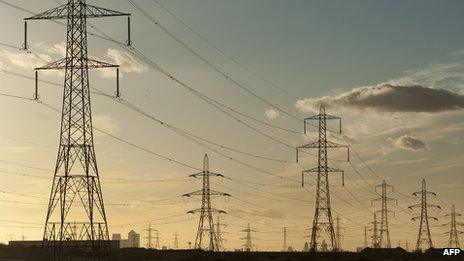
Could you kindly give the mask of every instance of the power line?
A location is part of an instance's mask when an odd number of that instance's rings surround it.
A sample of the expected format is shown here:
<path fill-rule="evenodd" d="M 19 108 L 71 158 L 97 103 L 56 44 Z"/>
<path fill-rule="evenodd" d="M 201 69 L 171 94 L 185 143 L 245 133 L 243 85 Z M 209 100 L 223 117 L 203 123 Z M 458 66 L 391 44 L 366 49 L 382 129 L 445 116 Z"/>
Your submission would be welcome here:
<path fill-rule="evenodd" d="M 268 80 L 263 77 L 240 62 L 236 59 L 229 55 L 224 51 L 219 48 L 219 47 L 195 30 L 181 19 L 173 12 L 156 0 L 154 0 L 155 4 L 156 4 L 160 7 L 167 12 L 194 34 L 216 50 L 219 53 L 233 62 L 237 65 L 245 70 L 257 78 L 265 82 L 270 86 L 282 92 L 295 99 L 299 99 L 298 95 L 293 94 L 287 90 Z"/>
<path fill-rule="evenodd" d="M 278 111 L 298 121 L 300 120 L 300 118 L 286 111 L 258 95 L 252 91 L 243 84 L 239 82 L 228 74 L 219 68 L 211 62 L 194 50 L 191 47 L 181 40 L 165 27 L 162 25 L 149 14 L 139 6 L 132 0 L 128 0 L 130 4 L 150 20 L 154 24 L 157 26 L 164 32 L 184 47 L 194 55 L 202 61 L 235 85 L 248 93 L 264 103 L 272 107 Z"/>

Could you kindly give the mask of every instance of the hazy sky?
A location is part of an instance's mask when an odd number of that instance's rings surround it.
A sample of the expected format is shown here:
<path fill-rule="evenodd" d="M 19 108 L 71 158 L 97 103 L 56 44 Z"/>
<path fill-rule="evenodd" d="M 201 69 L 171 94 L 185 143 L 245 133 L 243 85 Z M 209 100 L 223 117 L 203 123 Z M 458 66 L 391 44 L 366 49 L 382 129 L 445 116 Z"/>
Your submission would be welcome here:
<path fill-rule="evenodd" d="M 351 164 L 332 160 L 333 166 L 345 169 L 345 187 L 341 187 L 341 177 L 337 174 L 331 175 L 332 207 L 343 221 L 343 249 L 353 249 L 363 244 L 364 226 L 370 226 L 372 211 L 380 209 L 378 205 L 371 206 L 373 186 L 384 179 L 395 187 L 390 197 L 399 199 L 399 207 L 391 206 L 397 217 L 390 216 L 390 233 L 393 246 L 407 241 L 414 247 L 418 223 L 409 220 L 420 212 L 406 210 L 407 206 L 418 203 L 410 194 L 419 190 L 422 177 L 427 179 L 429 189 L 437 193 L 438 198 L 430 201 L 443 206 L 442 212 L 430 211 L 440 221 L 431 223 L 434 243 L 442 247 L 448 239 L 443 233 L 449 228 L 438 226 L 450 220 L 444 216 L 455 203 L 457 211 L 463 211 L 464 161 L 464 37 L 462 33 L 464 1 L 288 1 L 160 0 L 161 4 L 228 55 L 264 78 L 293 94 L 288 95 L 249 73 L 206 43 L 151 0 L 137 0 L 137 4 L 203 57 L 260 96 L 301 118 L 311 116 L 319 104 L 327 104 L 329 113 L 343 117 L 344 136 L 330 134 L 330 138 L 340 143 L 350 143 L 376 175 L 352 151 Z M 312 155 L 302 154 L 301 165 L 260 159 L 210 146 L 261 171 L 240 164 L 195 143 L 105 97 L 92 95 L 94 126 L 155 152 L 200 168 L 204 153 L 210 154 L 210 169 L 233 179 L 217 179 L 212 182 L 213 188 L 231 194 L 231 199 L 214 198 L 214 206 L 229 213 L 222 216 L 225 244 L 227 249 L 241 248 L 245 234 L 242 230 L 249 221 L 256 231 L 254 243 L 262 250 L 279 250 L 282 246 L 282 227 L 288 226 L 288 245 L 301 250 L 308 235 L 314 211 L 314 177 L 307 176 L 307 191 L 300 186 L 301 170 L 313 167 L 316 162 Z M 180 195 L 199 189 L 201 182 L 186 177 L 196 171 L 131 147 L 101 133 L 95 133 L 96 150 L 111 233 L 127 234 L 132 228 L 144 236 L 149 221 L 160 231 L 162 245 L 172 246 L 174 232 L 179 232 L 181 248 L 194 239 L 199 217 L 185 213 L 200 206 L 198 200 L 185 200 Z M 0 117 L 3 123 L 0 132 L 0 172 L 2 176 L 0 188 L 0 242 L 12 238 L 41 239 L 59 138 L 59 115 L 36 102 L 0 96 Z M 295 160 L 295 151 L 244 126 L 193 95 L 187 90 L 141 61 L 116 44 L 89 35 L 89 54 L 107 61 L 122 64 L 122 97 L 146 112 L 176 127 L 219 144 L 257 155 L 290 161 Z M 296 131 L 302 131 L 303 123 L 275 110 L 230 82 L 161 30 L 125 0 L 87 1 L 99 6 L 132 13 L 134 47 L 195 89 L 239 111 L 268 123 Z M 29 22 L 29 44 L 34 54 L 27 54 L 2 44 L 20 46 L 23 40 L 22 19 L 31 15 L 2 3 L 9 2 L 37 13 L 56 6 L 58 1 L 9 0 L 0 2 L 0 92 L 32 98 L 34 81 L 8 74 L 12 72 L 33 76 L 33 68 L 63 57 L 65 27 L 45 21 Z M 307 136 L 274 129 L 238 116 L 255 128 L 283 143 L 296 146 L 310 142 L 316 137 L 314 127 Z M 121 18 L 91 20 L 91 24 L 119 41 L 126 41 L 125 19 Z M 90 85 L 111 95 L 114 91 L 114 79 L 111 73 L 93 71 Z M 61 105 L 62 87 L 40 83 L 41 100 L 56 107 Z M 63 83 L 62 73 L 41 73 L 40 78 L 57 83 Z M 330 152 L 331 159 L 344 159 L 340 152 Z M 295 182 L 273 176 L 268 173 L 292 178 Z M 176 178 L 167 182 L 153 182 L 171 177 Z M 131 179 L 124 183 L 113 179 Z"/>

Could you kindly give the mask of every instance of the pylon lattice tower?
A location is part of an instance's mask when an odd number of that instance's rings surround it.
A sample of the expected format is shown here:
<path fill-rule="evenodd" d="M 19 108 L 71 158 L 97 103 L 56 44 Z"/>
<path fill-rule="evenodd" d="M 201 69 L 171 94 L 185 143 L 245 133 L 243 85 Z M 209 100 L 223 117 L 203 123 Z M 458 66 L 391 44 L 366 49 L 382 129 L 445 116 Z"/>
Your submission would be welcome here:
<path fill-rule="evenodd" d="M 372 200 L 371 204 L 377 201 L 381 201 L 381 210 L 376 212 L 381 214 L 380 223 L 380 232 L 378 244 L 378 248 L 391 248 L 391 243 L 389 230 L 388 219 L 388 213 L 396 214 L 392 211 L 388 210 L 388 201 L 396 201 L 396 204 L 398 204 L 396 199 L 388 197 L 387 192 L 388 187 L 393 191 L 393 186 L 388 184 L 383 179 L 382 184 L 374 186 L 377 193 L 377 188 L 381 187 L 381 197 L 376 199 Z"/>
<path fill-rule="evenodd" d="M 160 235 L 159 230 L 155 230 L 157 229 L 153 230 L 155 231 L 155 246 L 154 244 L 155 249 L 161 249 L 160 242 Z"/>
<path fill-rule="evenodd" d="M 452 205 L 451 213 L 444 216 L 450 216 L 450 222 L 447 223 L 442 226 L 450 225 L 450 230 L 444 234 L 449 234 L 448 247 L 451 248 L 460 248 L 459 238 L 459 234 L 462 234 L 463 232 L 458 230 L 457 227 L 459 224 L 461 227 L 464 223 L 458 222 L 455 218 L 461 216 L 461 214 L 456 212 L 455 209 L 455 205 Z"/>
<path fill-rule="evenodd" d="M 179 232 L 175 232 L 174 237 L 174 246 L 173 244 L 174 249 L 179 249 L 178 233 Z"/>
<path fill-rule="evenodd" d="M 217 218 L 216 228 L 218 240 L 218 251 L 224 251 L 225 249 L 224 242 L 226 241 L 222 236 L 224 232 L 223 232 L 221 227 L 226 227 L 227 225 L 220 222 L 220 217 L 219 215 L 215 218 Z"/>
<path fill-rule="evenodd" d="M 287 252 L 288 251 L 287 242 L 287 227 L 284 227 L 283 230 L 283 245 L 282 250 L 283 252 Z"/>
<path fill-rule="evenodd" d="M 299 150 L 304 149 L 318 148 L 318 163 L 316 167 L 306 170 L 302 172 L 302 184 L 304 187 L 304 175 L 307 173 L 317 173 L 315 209 L 310 244 L 310 251 L 318 251 L 318 242 L 320 239 L 328 241 L 333 251 L 339 249 L 334 230 L 330 200 L 330 190 L 328 173 L 337 172 L 342 173 L 342 183 L 344 186 L 344 170 L 333 168 L 328 165 L 328 149 L 337 148 L 347 148 L 347 159 L 349 162 L 349 146 L 338 144 L 327 140 L 327 120 L 339 120 L 339 133 L 341 133 L 341 118 L 327 114 L 324 105 L 321 105 L 318 114 L 304 119 L 304 133 L 307 134 L 307 121 L 313 120 L 318 121 L 318 140 L 316 141 L 296 148 L 296 160 L 298 163 L 299 155 Z M 323 237 L 323 233 L 326 233 L 325 237 Z"/>
<path fill-rule="evenodd" d="M 367 228 L 368 227 L 364 226 L 364 243 L 363 245 L 365 249 L 368 245 L 367 241 L 368 243 L 367 236 Z"/>
<path fill-rule="evenodd" d="M 110 250 L 109 234 L 94 146 L 88 70 L 96 68 L 118 68 L 118 66 L 88 58 L 87 43 L 87 18 L 93 18 L 123 16 L 131 16 L 128 14 L 86 4 L 86 0 L 68 0 L 67 3 L 49 10 L 24 19 L 25 34 L 24 49 L 28 49 L 27 36 L 27 20 L 38 20 L 67 19 L 67 29 L 66 57 L 36 69 L 36 91 L 33 98 L 38 99 L 37 75 L 39 70 L 65 69 L 65 73 L 61 125 L 60 141 L 49 202 L 46 217 L 43 239 L 43 245 L 57 259 L 62 255 L 62 245 L 71 246 L 80 246 L 91 248 L 97 256 L 106 255 Z M 118 91 L 115 96 L 120 96 Z"/>
<path fill-rule="evenodd" d="M 426 182 L 423 178 L 422 183 L 421 191 L 415 192 L 413 194 L 414 196 L 421 195 L 421 203 L 409 206 L 410 209 L 417 207 L 421 207 L 421 215 L 411 219 L 415 221 L 415 220 L 420 218 L 420 222 L 417 240 L 416 245 L 416 250 L 422 250 L 424 245 L 428 248 L 433 248 L 433 244 L 429 224 L 429 220 L 430 218 L 438 221 L 438 218 L 428 215 L 428 207 L 432 207 L 440 209 L 442 208 L 438 205 L 430 204 L 427 203 L 427 195 L 430 194 L 436 196 L 435 192 L 428 191 L 426 188 Z"/>
<path fill-rule="evenodd" d="M 340 220 L 341 220 L 339 216 L 337 214 L 336 219 L 336 229 L 335 234 L 338 246 L 337 244 L 337 248 L 338 247 L 336 250 L 340 251 L 342 250 L 341 245 L 342 245 L 341 242 L 343 235 L 341 233 L 342 227 L 341 229 Z"/>
<path fill-rule="evenodd" d="M 150 222 L 147 231 L 146 229 L 147 233 L 147 238 L 146 236 L 147 242 L 147 248 L 149 249 L 153 248 L 152 239 L 152 233 L 153 229 L 151 228 L 151 224 Z"/>
<path fill-rule="evenodd" d="M 375 248 L 379 248 L 380 246 L 380 240 L 378 230 L 378 222 L 376 212 L 374 212 L 373 217 L 373 222 L 371 222 L 373 226 L 372 229 L 370 229 L 372 232 L 372 247 Z"/>
<path fill-rule="evenodd" d="M 245 232 L 246 232 L 246 237 L 240 238 L 245 240 L 245 243 L 242 245 L 245 247 L 245 251 L 252 251 L 257 248 L 256 247 L 252 242 L 252 239 L 251 232 L 256 232 L 255 230 L 251 229 L 250 223 L 248 223 L 247 226 L 247 228 L 243 230 L 240 231 Z"/>
<path fill-rule="evenodd" d="M 202 172 L 190 175 L 190 177 L 202 177 L 202 189 L 182 195 L 187 197 L 196 196 L 202 196 L 202 203 L 201 208 L 190 211 L 187 213 L 200 213 L 199 223 L 195 243 L 195 249 L 204 249 L 210 251 L 219 251 L 219 241 L 213 218 L 213 213 L 221 214 L 227 212 L 213 208 L 211 202 L 211 196 L 231 196 L 228 194 L 210 189 L 210 176 L 220 177 L 224 177 L 223 175 L 209 171 L 209 159 L 206 153 L 203 160 L 203 170 Z M 209 240 L 208 245 L 204 245 L 206 238 Z"/>

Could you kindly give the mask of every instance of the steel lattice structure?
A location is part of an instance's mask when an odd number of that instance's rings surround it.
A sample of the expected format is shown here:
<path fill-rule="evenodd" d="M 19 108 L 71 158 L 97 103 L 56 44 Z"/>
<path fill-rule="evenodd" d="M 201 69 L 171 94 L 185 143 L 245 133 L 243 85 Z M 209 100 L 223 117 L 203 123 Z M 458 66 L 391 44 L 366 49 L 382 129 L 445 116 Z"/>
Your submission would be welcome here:
<path fill-rule="evenodd" d="M 245 248 L 245 251 L 250 252 L 248 251 L 253 251 L 257 248 L 256 247 L 252 242 L 252 239 L 251 232 L 256 232 L 255 230 L 251 229 L 250 223 L 248 223 L 247 226 L 247 228 L 243 230 L 240 231 L 245 232 L 246 232 L 246 236 L 239 239 L 244 239 L 245 241 L 245 242 L 242 246 L 246 247 Z"/>
<path fill-rule="evenodd" d="M 283 245 L 282 250 L 283 252 L 287 252 L 288 251 L 287 244 L 287 227 L 284 227 L 283 230 Z"/>
<path fill-rule="evenodd" d="M 381 197 L 373 200 L 371 204 L 376 201 L 381 201 L 381 210 L 376 212 L 381 214 L 380 223 L 380 233 L 378 243 L 378 248 L 391 248 L 391 244 L 390 237 L 388 221 L 388 213 L 395 213 L 392 211 L 388 210 L 388 201 L 396 201 L 396 204 L 398 204 L 397 200 L 393 198 L 389 198 L 387 195 L 387 188 L 391 188 L 393 192 L 393 186 L 388 184 L 383 179 L 382 184 L 374 186 L 377 193 L 377 188 L 381 187 Z"/>
<path fill-rule="evenodd" d="M 211 196 L 230 196 L 229 194 L 213 190 L 210 189 L 210 176 L 220 177 L 224 177 L 223 175 L 209 171 L 209 159 L 206 153 L 203 160 L 203 170 L 202 172 L 190 175 L 190 177 L 202 177 L 202 189 L 182 195 L 187 197 L 196 196 L 202 196 L 202 203 L 201 208 L 187 212 L 192 214 L 200 212 L 200 216 L 198 228 L 195 243 L 195 249 L 204 249 L 210 251 L 219 251 L 219 246 L 220 244 L 218 235 L 214 224 L 213 213 L 226 213 L 225 211 L 219 210 L 212 207 L 211 200 Z M 207 246 L 204 245 L 206 237 L 210 240 Z"/>
<path fill-rule="evenodd" d="M 347 148 L 348 160 L 349 162 L 349 147 L 344 145 L 338 144 L 327 140 L 327 120 L 339 120 L 339 133 L 341 133 L 341 118 L 327 114 L 324 104 L 319 107 L 319 114 L 304 119 L 304 131 L 305 135 L 307 132 L 306 123 L 312 120 L 318 121 L 318 140 L 314 142 L 301 146 L 297 147 L 296 152 L 296 160 L 298 163 L 299 153 L 300 149 L 318 148 L 318 163 L 316 167 L 306 170 L 302 172 L 302 184 L 304 187 L 304 175 L 307 173 L 316 173 L 317 177 L 315 209 L 310 244 L 310 251 L 317 251 L 320 238 L 324 241 L 323 234 L 324 232 L 326 234 L 326 238 L 329 243 L 332 250 L 337 250 L 339 249 L 335 234 L 330 203 L 330 190 L 328 174 L 330 172 L 338 172 L 342 173 L 342 182 L 344 185 L 344 171 L 336 168 L 330 167 L 328 163 L 328 148 Z"/>
<path fill-rule="evenodd" d="M 130 14 L 111 10 L 86 4 L 86 0 L 69 0 L 66 4 L 60 6 L 25 19 L 25 37 L 24 48 L 27 49 L 27 21 L 34 20 L 67 19 L 67 29 L 66 57 L 57 61 L 36 69 L 36 78 L 38 70 L 64 69 L 65 73 L 61 125 L 60 141 L 46 218 L 43 239 L 43 245 L 54 258 L 61 259 L 63 247 L 82 247 L 91 248 L 96 257 L 107 255 L 110 250 L 109 234 L 94 146 L 91 105 L 88 70 L 95 68 L 119 67 L 118 66 L 94 60 L 88 58 L 87 43 L 87 18 L 118 16 L 130 16 Z M 38 99 L 36 79 L 36 88 L 35 99 Z"/>
<path fill-rule="evenodd" d="M 463 232 L 458 230 L 457 227 L 459 224 L 461 227 L 464 223 L 458 222 L 455 218 L 461 216 L 461 214 L 456 212 L 455 209 L 455 205 L 452 205 L 451 213 L 444 216 L 450 216 L 450 222 L 447 223 L 442 226 L 450 225 L 450 230 L 445 234 L 449 234 L 448 247 L 451 248 L 460 248 L 459 238 L 459 234 L 462 234 Z"/>
<path fill-rule="evenodd" d="M 372 248 L 379 248 L 380 246 L 380 240 L 378 230 L 378 223 L 376 212 L 374 212 L 373 217 L 373 222 L 371 222 L 373 225 L 372 229 L 370 229 L 372 232 Z"/>
<path fill-rule="evenodd" d="M 420 218 L 420 222 L 417 240 L 416 245 L 416 250 L 422 250 L 424 245 L 428 248 L 433 248 L 433 244 L 429 226 L 429 220 L 430 218 L 438 221 L 438 218 L 428 215 L 428 207 L 432 207 L 441 209 L 441 207 L 437 205 L 429 204 L 427 202 L 427 195 L 430 194 L 436 196 L 435 192 L 427 191 L 426 186 L 426 182 L 424 178 L 422 181 L 422 186 L 421 191 L 415 192 L 413 194 L 414 196 L 421 195 L 421 203 L 409 206 L 410 209 L 417 207 L 421 207 L 421 215 L 411 219 L 415 221 L 415 220 Z"/>

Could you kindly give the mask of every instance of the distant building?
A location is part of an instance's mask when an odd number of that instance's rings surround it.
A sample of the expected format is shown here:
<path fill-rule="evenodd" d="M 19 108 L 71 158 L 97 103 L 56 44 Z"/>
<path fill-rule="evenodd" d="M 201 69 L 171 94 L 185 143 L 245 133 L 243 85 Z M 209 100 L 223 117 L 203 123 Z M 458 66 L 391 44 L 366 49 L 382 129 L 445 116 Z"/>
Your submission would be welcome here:
<path fill-rule="evenodd" d="M 131 230 L 128 234 L 128 238 L 126 239 L 122 239 L 121 234 L 114 234 L 112 235 L 112 239 L 115 241 L 119 241 L 120 248 L 139 248 L 140 246 L 140 234 L 137 233 L 133 230 Z"/>

